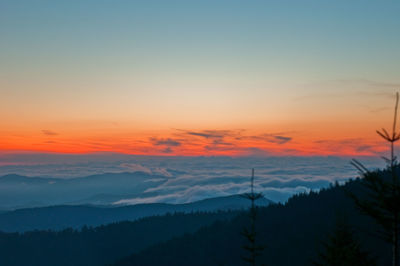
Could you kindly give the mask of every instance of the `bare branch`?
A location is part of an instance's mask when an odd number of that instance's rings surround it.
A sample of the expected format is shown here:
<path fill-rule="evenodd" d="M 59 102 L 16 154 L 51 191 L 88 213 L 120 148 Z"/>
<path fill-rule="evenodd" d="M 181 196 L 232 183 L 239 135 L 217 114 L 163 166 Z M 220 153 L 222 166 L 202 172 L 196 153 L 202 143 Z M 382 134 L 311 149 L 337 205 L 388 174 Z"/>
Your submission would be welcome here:
<path fill-rule="evenodd" d="M 388 132 L 383 128 L 382 129 L 382 130 L 387 138 L 388 139 L 390 139 L 391 138 Z"/>
<path fill-rule="evenodd" d="M 396 92 L 396 101 L 394 115 L 393 130 L 393 138 L 394 140 L 396 134 L 396 130 L 397 114 L 398 106 L 399 98 L 399 94 L 400 93 Z"/>
<path fill-rule="evenodd" d="M 362 173 L 368 173 L 369 171 L 362 163 L 355 159 L 352 159 L 350 163 L 355 167 Z"/>
<path fill-rule="evenodd" d="M 387 136 L 380 132 L 381 131 L 376 130 L 377 135 L 378 134 L 384 139 L 388 141 L 390 141 L 390 137 Z"/>

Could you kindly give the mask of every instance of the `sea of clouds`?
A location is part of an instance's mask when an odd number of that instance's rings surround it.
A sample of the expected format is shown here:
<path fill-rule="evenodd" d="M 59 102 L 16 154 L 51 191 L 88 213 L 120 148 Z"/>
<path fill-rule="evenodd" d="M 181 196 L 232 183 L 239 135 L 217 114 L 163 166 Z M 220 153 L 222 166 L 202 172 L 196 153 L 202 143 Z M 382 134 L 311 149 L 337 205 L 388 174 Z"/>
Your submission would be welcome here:
<path fill-rule="evenodd" d="M 171 203 L 185 203 L 212 197 L 224 196 L 248 192 L 251 172 L 251 168 L 255 168 L 255 190 L 262 193 L 268 198 L 277 202 L 284 202 L 293 194 L 321 189 L 336 181 L 340 183 L 358 176 L 358 172 L 350 163 L 351 158 L 347 157 L 194 157 L 154 156 L 139 156 L 109 153 L 101 153 L 85 155 L 22 153 L 9 153 L 0 155 L 0 176 L 15 174 L 32 177 L 43 177 L 60 179 L 83 178 L 90 175 L 107 173 L 138 172 L 146 173 L 149 178 L 142 182 L 149 182 L 148 186 L 135 197 L 122 198 L 112 203 L 116 205 L 160 202 Z M 373 157 L 357 158 L 371 169 L 385 166 L 381 159 Z M 89 197 L 97 194 L 95 189 L 92 195 L 86 195 Z"/>

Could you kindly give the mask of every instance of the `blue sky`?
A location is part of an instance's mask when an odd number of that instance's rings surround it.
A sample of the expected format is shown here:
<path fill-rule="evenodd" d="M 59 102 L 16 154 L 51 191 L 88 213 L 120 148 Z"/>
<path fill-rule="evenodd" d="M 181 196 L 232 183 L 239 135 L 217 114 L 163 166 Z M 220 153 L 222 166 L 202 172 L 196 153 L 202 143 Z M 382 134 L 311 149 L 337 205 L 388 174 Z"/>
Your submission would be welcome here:
<path fill-rule="evenodd" d="M 0 112 L 6 116 L 0 136 L 8 141 L 1 146 L 8 150 L 34 150 L 67 152 L 76 151 L 90 141 L 98 142 L 100 138 L 116 138 L 110 151 L 120 151 L 116 147 L 122 144 L 120 135 L 136 136 L 141 141 L 154 137 L 172 138 L 172 129 L 199 130 L 230 130 L 245 129 L 258 134 L 271 134 L 277 132 L 302 132 L 301 145 L 308 146 L 321 131 L 331 139 L 338 135 L 337 128 L 342 130 L 357 121 L 366 121 L 350 139 L 383 126 L 383 117 L 389 117 L 386 111 L 371 115 L 365 107 L 382 110 L 391 106 L 395 89 L 399 87 L 400 48 L 400 1 L 0 1 L 0 89 L 3 97 L 0 101 Z M 41 134 L 45 130 L 57 132 L 60 138 L 58 146 L 51 145 Z M 100 137 L 95 135 L 111 125 L 119 125 L 119 129 Z M 28 135 L 36 141 L 21 145 L 17 143 L 25 143 Z M 322 125 L 328 117 L 334 126 Z M 70 143 L 75 143 L 77 147 L 70 149 Z M 361 136 L 371 139 L 370 134 Z"/>

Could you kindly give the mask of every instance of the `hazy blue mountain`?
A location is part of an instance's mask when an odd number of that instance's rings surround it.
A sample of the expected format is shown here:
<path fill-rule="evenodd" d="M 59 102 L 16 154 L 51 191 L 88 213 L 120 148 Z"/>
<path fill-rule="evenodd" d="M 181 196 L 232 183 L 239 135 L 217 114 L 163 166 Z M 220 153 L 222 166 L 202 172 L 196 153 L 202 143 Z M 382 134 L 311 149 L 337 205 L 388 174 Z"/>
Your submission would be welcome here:
<path fill-rule="evenodd" d="M 239 195 L 234 195 L 225 197 L 212 198 L 191 203 L 183 204 L 167 204 L 161 203 L 141 204 L 119 207 L 93 206 L 76 206 L 70 205 L 20 209 L 3 213 L 0 213 L 0 231 L 9 232 L 22 232 L 32 230 L 45 230 L 50 229 L 55 230 L 59 230 L 70 227 L 75 228 L 79 228 L 84 225 L 93 226 L 128 220 L 135 220 L 139 218 L 156 215 L 163 215 L 167 213 L 182 212 L 186 213 L 193 212 L 209 212 L 223 210 L 237 210 L 249 208 L 248 200 Z M 264 198 L 257 201 L 258 206 L 266 206 L 270 204 L 270 200 Z"/>
<path fill-rule="evenodd" d="M 356 176 L 357 172 L 349 163 L 349 158 L 328 156 L 312 157 L 222 157 L 205 156 L 201 157 L 151 156 L 134 156 L 108 153 L 86 155 L 26 154 L 2 156 L 0 168 L 0 210 L 33 207 L 42 207 L 51 205 L 74 204 L 78 205 L 87 204 L 105 205 L 128 200 L 132 204 L 156 202 L 179 204 L 214 197 L 239 194 L 248 192 L 251 168 L 256 168 L 256 190 L 275 202 L 284 202 L 293 195 L 323 188 L 336 181 L 342 184 L 347 180 Z M 384 167 L 382 161 L 373 157 L 364 157 L 359 159 L 372 168 L 369 169 Z"/>
<path fill-rule="evenodd" d="M 142 193 L 147 189 L 163 183 L 167 180 L 164 176 L 151 175 L 143 172 L 137 172 L 131 173 L 127 172 L 125 173 L 112 173 L 87 176 L 88 177 L 66 179 L 54 178 L 28 177 L 17 175 L 8 175 L 0 177 L 0 209 L 11 209 L 66 204 L 88 198 L 95 195 L 102 194 L 110 194 L 121 195 L 116 199 L 122 199 L 128 196 L 138 195 Z M 91 202 L 85 202 L 88 204 L 94 204 Z"/>
<path fill-rule="evenodd" d="M 243 246 L 247 243 L 241 232 L 250 225 L 248 212 L 233 211 L 235 212 L 193 213 L 146 217 L 132 222 L 122 222 L 91 228 L 84 227 L 80 230 L 66 229 L 62 231 L 33 231 L 21 233 L 0 233 L 0 264 L 10 266 L 28 265 L 33 266 L 86 266 L 109 265 L 118 260 L 117 266 L 134 265 L 148 266 L 171 265 L 238 265 L 246 265 L 242 258 L 247 254 Z M 265 208 L 259 208 L 256 223 L 257 243 L 266 246 L 258 261 L 258 265 L 301 266 L 310 265 L 313 259 L 317 258 L 323 244 L 334 228 L 337 215 L 345 214 L 350 227 L 354 229 L 355 237 L 360 240 L 362 250 L 366 251 L 382 265 L 390 265 L 390 246 L 373 235 L 379 227 L 373 221 L 356 210 L 353 202 L 347 195 L 348 190 L 355 193 L 360 192 L 361 180 L 355 180 L 343 186 L 336 186 L 316 192 L 294 196 L 285 204 L 271 204 Z M 207 201 L 195 203 L 203 206 Z M 207 202 L 215 204 L 215 198 Z"/>
<path fill-rule="evenodd" d="M 186 204 L 182 204 L 183 207 L 197 211 L 207 211 L 224 210 L 228 210 L 247 209 L 249 206 L 249 200 L 240 195 L 234 195 L 230 196 L 213 198 L 202 200 L 195 202 Z M 255 202 L 259 206 L 267 206 L 273 202 L 271 200 L 264 198 L 259 199 Z"/>

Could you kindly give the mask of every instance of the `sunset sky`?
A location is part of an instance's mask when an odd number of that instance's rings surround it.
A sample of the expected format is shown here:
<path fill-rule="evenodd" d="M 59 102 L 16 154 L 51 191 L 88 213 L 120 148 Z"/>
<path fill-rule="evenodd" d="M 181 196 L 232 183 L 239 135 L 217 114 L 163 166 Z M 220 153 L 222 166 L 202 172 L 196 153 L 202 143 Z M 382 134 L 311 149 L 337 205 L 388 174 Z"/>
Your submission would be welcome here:
<path fill-rule="evenodd" d="M 400 91 L 400 1 L 232 1 L 111 1 L 91 0 L 69 1 L 0 1 L 0 153 L 20 151 L 73 153 L 85 153 L 110 151 L 132 154 L 163 155 L 373 155 L 386 150 L 386 145 L 375 133 L 376 129 L 391 126 L 396 91 Z"/>

